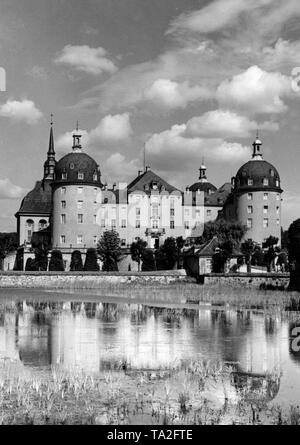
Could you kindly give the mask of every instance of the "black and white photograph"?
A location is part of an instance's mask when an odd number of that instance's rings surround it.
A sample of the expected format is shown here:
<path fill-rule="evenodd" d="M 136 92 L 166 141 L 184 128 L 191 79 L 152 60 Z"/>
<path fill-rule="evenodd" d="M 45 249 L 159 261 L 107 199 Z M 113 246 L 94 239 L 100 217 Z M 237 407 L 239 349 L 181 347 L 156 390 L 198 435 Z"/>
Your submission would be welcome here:
<path fill-rule="evenodd" d="M 0 425 L 62 426 L 71 425 L 98 426 L 99 440 L 122 440 L 138 443 L 160 440 L 196 440 L 204 426 L 300 426 L 300 0 L 0 0 Z"/>

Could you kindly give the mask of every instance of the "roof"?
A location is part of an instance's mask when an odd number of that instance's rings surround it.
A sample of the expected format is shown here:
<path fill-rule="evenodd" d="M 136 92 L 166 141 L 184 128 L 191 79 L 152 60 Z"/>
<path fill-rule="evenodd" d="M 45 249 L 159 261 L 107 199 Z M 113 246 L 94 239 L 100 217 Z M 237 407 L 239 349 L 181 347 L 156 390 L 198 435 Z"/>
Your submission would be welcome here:
<path fill-rule="evenodd" d="M 232 191 L 232 187 L 231 183 L 225 183 L 223 186 L 218 189 L 215 193 L 208 195 L 206 195 L 204 201 L 204 205 L 208 207 L 210 206 L 215 207 L 213 206 L 219 207 L 223 207 L 228 197 Z"/>
<path fill-rule="evenodd" d="M 209 194 L 211 190 L 213 192 L 217 191 L 217 187 L 212 184 L 208 182 L 198 182 L 189 187 L 190 191 L 194 192 L 199 190 L 204 192 L 205 194 Z"/>
<path fill-rule="evenodd" d="M 215 253 L 216 248 L 220 247 L 219 246 L 219 242 L 217 237 L 215 236 L 209 241 L 201 246 L 200 247 L 198 251 L 195 253 L 199 256 L 213 256 Z"/>
<path fill-rule="evenodd" d="M 37 181 L 35 185 L 34 189 L 29 192 L 22 201 L 20 208 L 17 214 L 23 213 L 24 214 L 50 214 L 52 209 L 52 190 L 49 181 Z"/>
<path fill-rule="evenodd" d="M 251 160 L 245 164 L 241 167 L 237 173 L 235 181 L 235 190 L 245 189 L 250 189 L 275 190 L 281 192 L 280 183 L 280 178 L 279 174 L 277 170 L 273 165 L 266 161 L 262 160 Z M 269 182 L 269 186 L 263 186 L 263 180 L 268 178 Z M 253 185 L 249 185 L 248 180 L 253 179 Z"/>
<path fill-rule="evenodd" d="M 91 183 L 97 185 L 101 185 L 101 175 L 98 164 L 96 162 L 92 157 L 85 153 L 81 152 L 73 152 L 66 155 L 57 162 L 55 169 L 55 182 L 64 183 Z M 78 179 L 78 173 L 83 173 L 83 179 Z M 63 173 L 67 174 L 66 175 L 66 179 L 63 179 Z M 96 175 L 96 180 L 94 180 L 94 175 Z"/>
<path fill-rule="evenodd" d="M 165 191 L 171 193 L 176 191 L 181 193 L 180 190 L 171 185 L 164 180 L 151 170 L 148 170 L 133 180 L 128 186 L 128 193 L 131 193 L 135 191 L 142 191 L 150 194 L 153 189 L 153 185 L 157 186 L 156 190 L 160 192 Z"/>

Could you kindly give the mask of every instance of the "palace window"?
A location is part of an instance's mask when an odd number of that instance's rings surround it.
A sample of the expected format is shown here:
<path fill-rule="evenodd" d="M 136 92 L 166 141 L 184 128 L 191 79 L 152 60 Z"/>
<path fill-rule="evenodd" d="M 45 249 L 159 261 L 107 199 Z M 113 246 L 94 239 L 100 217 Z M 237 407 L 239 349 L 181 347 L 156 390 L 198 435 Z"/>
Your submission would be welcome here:
<path fill-rule="evenodd" d="M 126 228 L 127 227 L 127 223 L 126 219 L 122 219 L 121 226 L 122 228 Z"/>
<path fill-rule="evenodd" d="M 153 220 L 152 223 L 152 228 L 154 229 L 158 229 L 159 227 L 158 221 L 157 220 Z"/>
<path fill-rule="evenodd" d="M 66 187 L 62 187 L 61 190 L 61 194 L 64 195 L 66 194 Z"/>
<path fill-rule="evenodd" d="M 82 194 L 83 192 L 83 187 L 79 187 L 77 188 L 78 194 Z"/>
<path fill-rule="evenodd" d="M 140 208 L 136 208 L 136 217 L 139 217 L 141 214 L 141 209 Z"/>
<path fill-rule="evenodd" d="M 279 192 L 276 196 L 276 200 L 279 201 L 280 201 L 280 196 Z"/>
<path fill-rule="evenodd" d="M 78 224 L 83 224 L 83 214 L 78 214 Z"/>
<path fill-rule="evenodd" d="M 170 210 L 170 216 L 173 217 L 175 216 L 175 210 L 176 209 L 172 208 Z"/>
<path fill-rule="evenodd" d="M 116 228 L 116 219 L 112 219 L 111 222 L 111 226 L 112 228 Z"/>
<path fill-rule="evenodd" d="M 247 208 L 248 211 L 248 214 L 253 214 L 253 206 L 248 206 L 248 210 Z"/>
<path fill-rule="evenodd" d="M 64 209 L 66 208 L 66 201 L 61 201 L 61 208 Z"/>
<path fill-rule="evenodd" d="M 175 222 L 174 221 L 170 221 L 170 229 L 175 229 Z"/>
<path fill-rule="evenodd" d="M 96 236 L 94 236 L 93 239 L 94 245 L 96 245 L 98 241 L 98 237 Z"/>
<path fill-rule="evenodd" d="M 66 215 L 65 214 L 61 214 L 61 224 L 66 224 Z"/>
<path fill-rule="evenodd" d="M 277 215 L 281 214 L 280 213 L 280 206 L 279 208 L 277 205 L 276 210 Z"/>
<path fill-rule="evenodd" d="M 48 225 L 47 221 L 43 219 L 39 221 L 39 230 L 41 230 L 45 229 Z"/>
<path fill-rule="evenodd" d="M 77 209 L 82 209 L 83 205 L 83 201 L 82 200 L 78 200 L 80 201 L 77 201 Z"/>
<path fill-rule="evenodd" d="M 264 193 L 264 200 L 268 200 L 269 194 L 268 193 Z"/>
<path fill-rule="evenodd" d="M 140 228 L 141 227 L 140 222 L 140 220 L 136 220 L 136 228 Z"/>
<path fill-rule="evenodd" d="M 83 235 L 78 235 L 77 238 L 77 244 L 83 244 Z"/>
<path fill-rule="evenodd" d="M 267 214 L 269 209 L 269 207 L 268 206 L 264 206 L 264 214 Z"/>
<path fill-rule="evenodd" d="M 184 227 L 187 231 L 188 229 L 189 231 L 190 225 L 189 221 L 185 221 L 184 223 Z"/>
<path fill-rule="evenodd" d="M 104 228 L 106 227 L 105 219 L 101 219 L 101 227 Z"/>
<path fill-rule="evenodd" d="M 248 220 L 247 218 L 247 226 L 250 230 L 253 226 L 253 221 L 250 217 Z"/>
<path fill-rule="evenodd" d="M 248 200 L 253 200 L 253 193 L 248 193 Z"/>
<path fill-rule="evenodd" d="M 97 215 L 93 215 L 93 224 L 97 224 Z"/>
<path fill-rule="evenodd" d="M 61 244 L 65 244 L 66 242 L 66 236 L 65 235 L 61 235 L 60 238 L 60 242 Z"/>
<path fill-rule="evenodd" d="M 263 222 L 263 226 L 264 228 L 268 228 L 269 226 L 269 219 L 268 218 L 264 218 Z"/>
<path fill-rule="evenodd" d="M 30 219 L 29 218 L 26 222 L 26 232 L 27 242 L 31 243 L 31 239 L 34 231 L 34 221 Z"/>

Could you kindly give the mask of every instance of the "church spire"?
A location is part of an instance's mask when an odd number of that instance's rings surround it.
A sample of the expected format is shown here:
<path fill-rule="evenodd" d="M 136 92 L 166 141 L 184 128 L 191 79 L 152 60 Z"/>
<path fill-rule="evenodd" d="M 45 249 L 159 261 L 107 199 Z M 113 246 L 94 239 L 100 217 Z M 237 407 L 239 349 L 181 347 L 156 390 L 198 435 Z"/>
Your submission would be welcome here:
<path fill-rule="evenodd" d="M 54 178 L 54 173 L 56 161 L 55 158 L 54 140 L 53 129 L 53 114 L 51 114 L 50 129 L 49 148 L 48 146 L 47 158 L 46 162 L 44 164 L 44 180 L 53 180 Z"/>
<path fill-rule="evenodd" d="M 257 130 L 256 137 L 256 138 L 253 144 L 253 151 L 252 160 L 263 160 L 262 146 L 262 142 L 259 137 L 259 130 Z"/>

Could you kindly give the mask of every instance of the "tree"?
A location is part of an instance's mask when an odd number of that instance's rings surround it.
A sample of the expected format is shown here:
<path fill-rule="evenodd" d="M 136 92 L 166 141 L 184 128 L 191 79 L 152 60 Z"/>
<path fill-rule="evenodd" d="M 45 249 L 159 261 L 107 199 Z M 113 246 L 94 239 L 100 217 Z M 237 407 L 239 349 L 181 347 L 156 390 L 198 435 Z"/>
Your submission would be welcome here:
<path fill-rule="evenodd" d="M 25 271 L 36 271 L 40 270 L 38 268 L 38 266 L 36 262 L 35 259 L 32 258 L 28 258 L 26 262 L 25 269 Z"/>
<path fill-rule="evenodd" d="M 247 227 L 237 222 L 230 222 L 220 219 L 221 220 L 213 221 L 209 222 L 204 225 L 204 231 L 202 236 L 199 241 L 201 243 L 205 243 L 209 241 L 215 237 L 217 237 L 220 244 L 221 244 L 227 241 L 231 241 L 234 247 L 239 247 L 241 241 L 247 231 Z"/>
<path fill-rule="evenodd" d="M 294 221 L 290 227 L 288 232 L 289 240 L 289 251 L 290 273 L 290 282 L 289 289 L 294 290 L 300 291 L 300 218 L 299 220 Z"/>
<path fill-rule="evenodd" d="M 1 265 L 3 260 L 7 255 L 9 253 L 18 249 L 18 240 L 17 233 L 0 233 L 0 267 Z"/>
<path fill-rule="evenodd" d="M 183 261 L 182 250 L 185 244 L 185 241 L 182 236 L 176 238 L 176 242 L 178 253 L 178 269 L 182 269 L 183 267 Z"/>
<path fill-rule="evenodd" d="M 137 241 L 132 243 L 130 248 L 131 256 L 132 260 L 138 263 L 138 271 L 140 271 L 140 266 L 142 259 L 143 254 L 145 250 L 147 247 L 147 242 L 139 238 Z"/>
<path fill-rule="evenodd" d="M 51 254 L 51 257 L 49 265 L 49 271 L 64 271 L 64 264 L 62 254 L 63 253 L 59 250 L 53 250 Z"/>
<path fill-rule="evenodd" d="M 265 259 L 268 265 L 268 270 L 271 271 L 272 269 L 272 265 L 276 256 L 275 246 L 277 246 L 279 239 L 273 236 L 270 236 L 263 244 L 263 248 L 268 250 L 267 251 L 265 257 Z"/>
<path fill-rule="evenodd" d="M 142 256 L 142 271 L 155 271 L 156 269 L 155 258 L 152 249 L 145 249 Z"/>
<path fill-rule="evenodd" d="M 85 262 L 84 267 L 84 271 L 99 271 L 100 268 L 99 267 L 97 255 L 97 250 L 93 248 L 88 248 L 90 249 L 87 249 Z"/>
<path fill-rule="evenodd" d="M 155 254 L 156 259 L 157 269 L 160 270 L 172 270 L 174 267 L 178 259 L 178 247 L 175 239 L 171 237 L 170 237 L 165 240 L 163 245 L 156 251 L 156 256 Z"/>
<path fill-rule="evenodd" d="M 253 240 L 246 240 L 241 246 L 242 253 L 246 256 L 247 268 L 247 272 L 251 274 L 251 270 L 252 258 L 255 251 L 256 246 Z"/>
<path fill-rule="evenodd" d="M 82 271 L 83 269 L 83 265 L 81 253 L 79 250 L 76 250 L 72 252 L 70 268 L 70 271 Z"/>
<path fill-rule="evenodd" d="M 109 231 L 105 231 L 102 236 L 98 243 L 97 250 L 100 258 L 103 263 L 103 271 L 118 271 L 118 262 L 120 258 L 121 252 L 120 241 L 119 234 L 114 230 Z"/>

